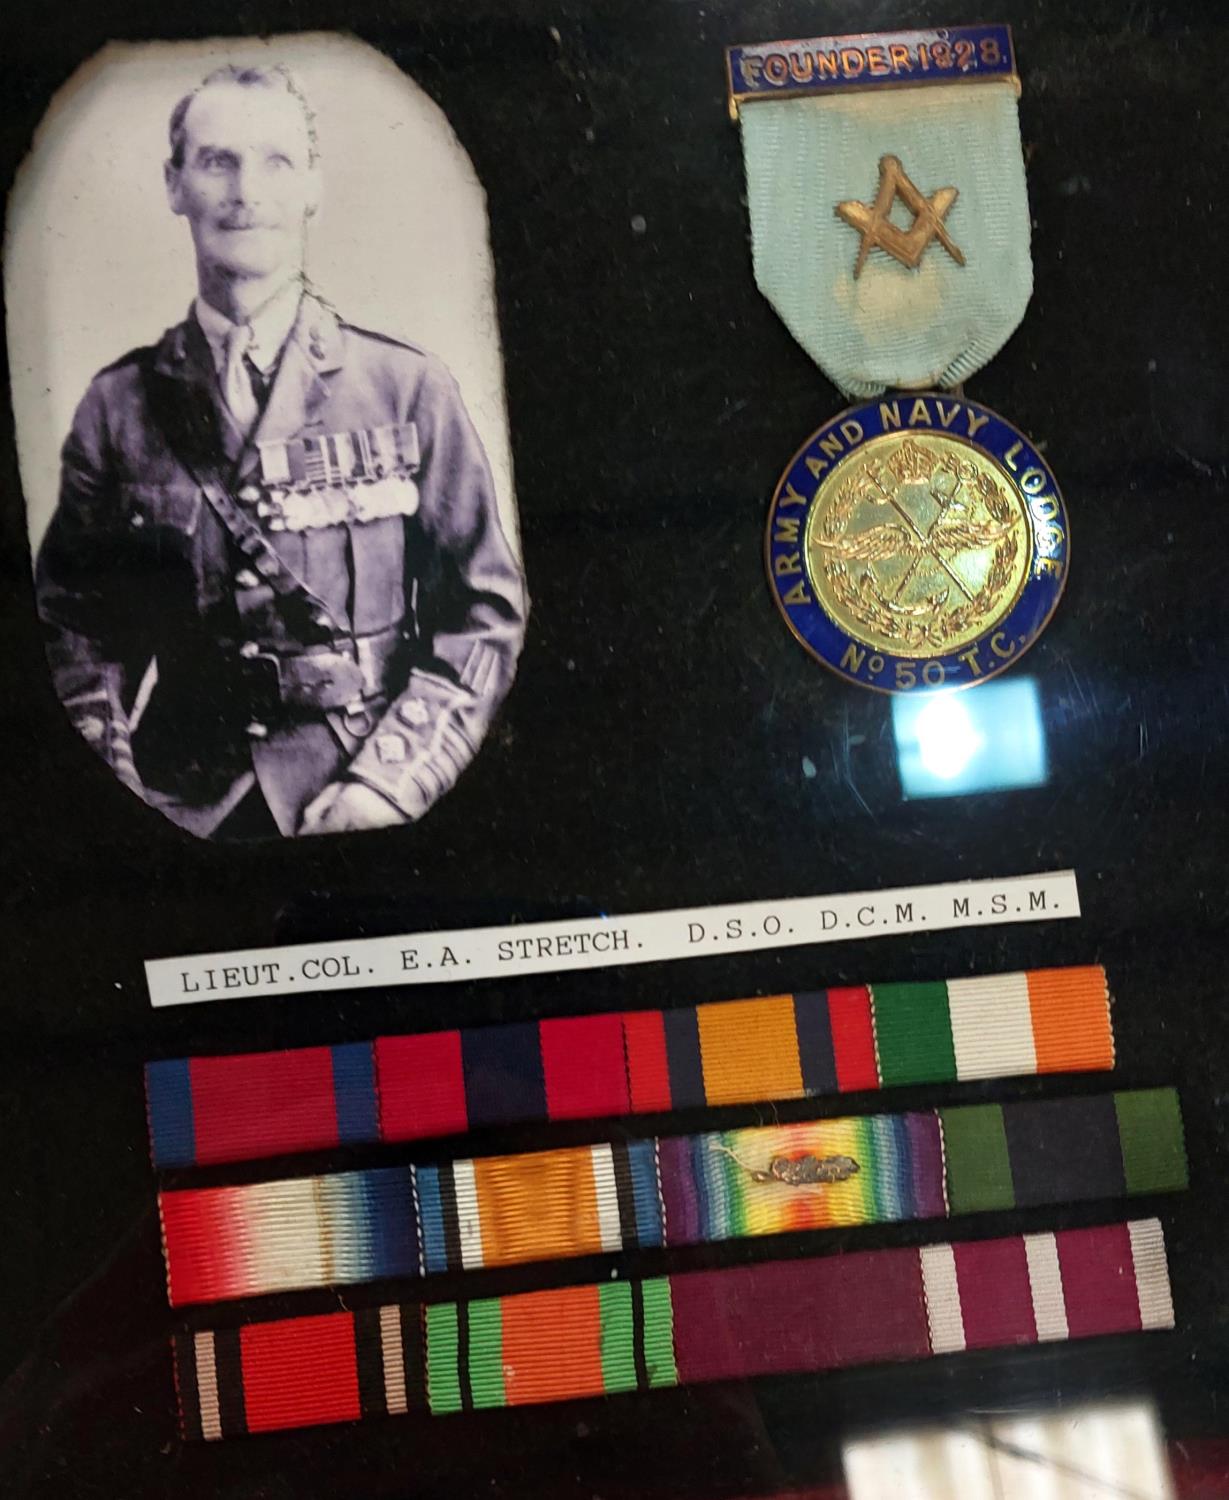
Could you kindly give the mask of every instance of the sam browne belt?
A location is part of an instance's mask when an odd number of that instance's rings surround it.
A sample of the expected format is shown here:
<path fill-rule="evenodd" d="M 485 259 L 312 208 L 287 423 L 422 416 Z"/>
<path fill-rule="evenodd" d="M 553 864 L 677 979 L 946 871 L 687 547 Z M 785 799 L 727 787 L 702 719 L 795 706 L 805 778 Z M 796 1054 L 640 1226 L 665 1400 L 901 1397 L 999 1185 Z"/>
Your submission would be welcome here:
<path fill-rule="evenodd" d="M 400 627 L 390 627 L 381 633 L 286 653 L 262 649 L 254 643 L 246 643 L 239 651 L 243 686 L 254 706 L 279 704 L 283 707 L 322 711 L 346 708 L 359 701 L 369 701 L 385 695 L 388 669 L 398 652 L 406 647 L 406 634 Z"/>

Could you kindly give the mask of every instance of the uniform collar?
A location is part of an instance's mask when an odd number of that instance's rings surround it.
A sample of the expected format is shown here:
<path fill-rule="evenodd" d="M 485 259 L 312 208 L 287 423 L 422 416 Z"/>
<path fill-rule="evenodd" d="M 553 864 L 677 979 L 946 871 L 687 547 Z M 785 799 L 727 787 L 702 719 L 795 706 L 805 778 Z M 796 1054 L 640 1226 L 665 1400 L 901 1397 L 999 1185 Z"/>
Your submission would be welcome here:
<path fill-rule="evenodd" d="M 284 346 L 298 317 L 302 292 L 301 280 L 296 277 L 275 294 L 247 321 L 254 335 L 247 355 L 261 372 L 268 375 L 278 363 Z M 235 323 L 198 295 L 193 304 L 193 313 L 208 342 L 216 370 L 221 372 L 226 362 L 226 341 Z"/>
<path fill-rule="evenodd" d="M 343 366 L 344 334 L 332 312 L 314 297 L 304 296 L 272 384 L 265 409 L 238 462 L 238 475 L 245 479 L 259 464 L 259 447 L 262 443 L 287 441 L 320 421 L 333 384 L 328 377 Z"/>
<path fill-rule="evenodd" d="M 297 345 L 309 366 L 322 376 L 342 368 L 344 353 L 344 333 L 337 317 L 330 308 L 311 292 L 303 292 L 298 301 L 297 313 L 285 343 Z M 156 346 L 154 353 L 154 368 L 161 376 L 185 379 L 202 379 L 205 372 L 216 369 L 209 340 L 197 318 L 194 305 L 184 321 L 168 329 Z"/>
<path fill-rule="evenodd" d="M 343 334 L 336 315 L 323 301 L 307 292 L 302 298 L 291 336 L 305 351 L 310 363 L 317 373 L 330 373 L 340 368 L 343 362 Z"/>

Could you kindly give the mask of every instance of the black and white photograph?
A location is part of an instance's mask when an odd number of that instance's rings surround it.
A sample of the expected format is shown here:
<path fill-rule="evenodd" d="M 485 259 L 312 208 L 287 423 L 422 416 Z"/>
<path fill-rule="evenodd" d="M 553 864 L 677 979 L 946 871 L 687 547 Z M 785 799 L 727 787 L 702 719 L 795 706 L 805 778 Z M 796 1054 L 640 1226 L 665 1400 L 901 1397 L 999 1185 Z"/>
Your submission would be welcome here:
<path fill-rule="evenodd" d="M 107 48 L 55 102 L 13 196 L 6 267 L 10 352 L 40 616 L 56 692 L 73 727 L 128 789 L 190 834 L 222 840 L 345 832 L 414 823 L 448 792 L 476 754 L 514 679 L 528 609 L 516 530 L 482 189 L 442 114 L 408 79 L 368 47 L 322 35 L 237 44 Z"/>

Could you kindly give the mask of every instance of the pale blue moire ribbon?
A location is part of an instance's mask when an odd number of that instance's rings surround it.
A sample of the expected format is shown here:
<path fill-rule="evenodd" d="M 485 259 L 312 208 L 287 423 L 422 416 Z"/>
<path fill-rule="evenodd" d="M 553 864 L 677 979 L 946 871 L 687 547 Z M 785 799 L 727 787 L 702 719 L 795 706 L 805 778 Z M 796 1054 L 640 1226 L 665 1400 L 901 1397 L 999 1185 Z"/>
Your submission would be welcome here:
<path fill-rule="evenodd" d="M 887 388 L 951 387 L 964 381 L 997 353 L 1020 322 L 1031 294 L 1030 221 L 1015 88 L 1010 82 L 977 82 L 744 103 L 740 112 L 756 281 L 795 337 L 835 384 L 852 397 L 871 398 Z M 861 236 L 834 213 L 838 201 L 873 203 L 879 186 L 879 160 L 895 154 L 914 185 L 927 197 L 950 185 L 960 193 L 943 223 L 967 261 L 961 267 L 934 238 L 916 269 L 908 269 L 879 248 L 872 251 L 858 280 L 853 277 Z M 897 199 L 892 220 L 906 229 L 913 218 Z"/>

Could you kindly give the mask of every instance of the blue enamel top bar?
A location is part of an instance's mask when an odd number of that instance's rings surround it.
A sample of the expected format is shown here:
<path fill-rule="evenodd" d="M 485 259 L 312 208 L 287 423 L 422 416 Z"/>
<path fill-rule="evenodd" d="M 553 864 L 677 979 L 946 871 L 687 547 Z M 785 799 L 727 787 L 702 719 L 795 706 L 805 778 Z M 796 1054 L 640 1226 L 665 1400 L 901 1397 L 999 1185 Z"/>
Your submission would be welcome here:
<path fill-rule="evenodd" d="M 835 92 L 962 81 L 1007 80 L 1019 90 L 1011 28 L 1004 24 L 914 30 L 737 45 L 726 50 L 730 115 L 735 119 L 741 104 L 760 99 L 823 95 Z"/>

